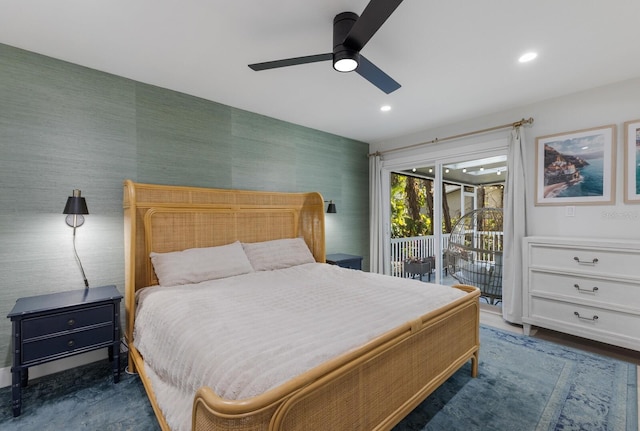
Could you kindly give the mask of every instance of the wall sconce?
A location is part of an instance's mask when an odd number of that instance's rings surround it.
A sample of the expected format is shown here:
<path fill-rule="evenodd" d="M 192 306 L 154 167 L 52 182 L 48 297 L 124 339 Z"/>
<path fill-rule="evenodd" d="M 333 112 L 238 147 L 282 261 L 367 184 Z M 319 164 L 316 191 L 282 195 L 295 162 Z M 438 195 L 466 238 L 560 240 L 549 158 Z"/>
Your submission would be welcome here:
<path fill-rule="evenodd" d="M 88 289 L 89 285 L 76 249 L 75 239 L 76 237 L 76 228 L 82 226 L 84 223 L 84 215 L 89 214 L 85 199 L 86 198 L 81 197 L 81 191 L 75 188 L 72 195 L 68 197 L 63 213 L 63 214 L 67 214 L 66 221 L 67 225 L 73 228 L 73 247 L 75 256 L 78 263 L 84 280 L 85 288 Z"/>
<path fill-rule="evenodd" d="M 331 199 L 330 201 L 325 201 L 323 202 L 328 202 L 327 213 L 337 213 L 336 206 Z"/>

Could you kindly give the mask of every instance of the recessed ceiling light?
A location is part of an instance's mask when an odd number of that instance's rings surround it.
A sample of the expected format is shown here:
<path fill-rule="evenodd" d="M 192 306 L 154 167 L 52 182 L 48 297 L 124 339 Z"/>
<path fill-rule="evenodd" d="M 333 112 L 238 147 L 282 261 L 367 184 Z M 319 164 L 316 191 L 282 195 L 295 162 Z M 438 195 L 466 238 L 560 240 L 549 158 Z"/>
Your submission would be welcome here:
<path fill-rule="evenodd" d="M 537 57 L 537 53 L 533 52 L 529 52 L 524 54 L 517 60 L 521 63 L 525 63 L 533 60 Z"/>
<path fill-rule="evenodd" d="M 391 110 L 391 106 L 389 105 L 385 105 L 381 106 L 380 110 L 383 112 L 387 112 Z"/>

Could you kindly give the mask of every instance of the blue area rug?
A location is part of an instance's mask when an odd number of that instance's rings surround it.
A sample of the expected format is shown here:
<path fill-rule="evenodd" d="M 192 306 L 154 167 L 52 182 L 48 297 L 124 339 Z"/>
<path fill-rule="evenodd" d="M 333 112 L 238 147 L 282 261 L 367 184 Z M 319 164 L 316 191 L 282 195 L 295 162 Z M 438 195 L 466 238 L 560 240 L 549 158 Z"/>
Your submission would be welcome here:
<path fill-rule="evenodd" d="M 470 378 L 470 367 L 468 363 L 394 428 L 394 431 L 425 430 L 433 431 L 472 430 L 521 431 L 575 430 L 580 431 L 638 431 L 637 390 L 637 365 L 565 347 L 553 343 L 482 326 L 481 334 L 479 378 Z"/>
<path fill-rule="evenodd" d="M 23 389 L 21 416 L 12 418 L 10 387 L 0 389 L 0 431 L 126 431 L 155 431 L 160 429 L 139 377 L 121 372 L 120 382 L 114 385 L 111 371 L 111 364 L 106 360 L 28 381 L 29 385 Z M 126 362 L 122 360 L 123 368 Z"/>
<path fill-rule="evenodd" d="M 638 431 L 636 366 L 631 364 L 542 341 L 482 326 L 479 377 L 474 379 L 470 377 L 470 363 L 463 367 L 395 427 L 393 431 L 475 431 L 579 430 L 584 431 Z M 23 411 L 20 417 L 12 418 L 10 387 L 0 389 L 0 429 L 4 431 L 112 430 L 155 431 L 160 429 L 138 377 L 121 373 L 121 383 L 113 384 L 109 362 L 103 361 L 30 381 L 23 393 Z"/>

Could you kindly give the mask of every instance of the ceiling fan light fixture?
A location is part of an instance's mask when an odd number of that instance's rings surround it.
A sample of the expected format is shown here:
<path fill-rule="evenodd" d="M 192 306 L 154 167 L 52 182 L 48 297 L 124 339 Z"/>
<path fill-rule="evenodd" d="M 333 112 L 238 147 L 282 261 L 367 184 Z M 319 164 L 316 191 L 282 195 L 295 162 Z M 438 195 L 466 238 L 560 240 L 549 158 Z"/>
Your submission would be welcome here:
<path fill-rule="evenodd" d="M 356 69 L 360 60 L 358 48 L 344 43 L 346 39 L 359 17 L 353 12 L 344 12 L 338 14 L 334 17 L 333 28 L 333 67 L 336 71 L 343 72 L 350 72 Z"/>
<path fill-rule="evenodd" d="M 338 52 L 334 53 L 333 62 L 333 66 L 336 71 L 343 72 L 350 72 L 354 70 L 358 67 L 359 54 L 357 51 L 349 49 L 345 49 Z"/>

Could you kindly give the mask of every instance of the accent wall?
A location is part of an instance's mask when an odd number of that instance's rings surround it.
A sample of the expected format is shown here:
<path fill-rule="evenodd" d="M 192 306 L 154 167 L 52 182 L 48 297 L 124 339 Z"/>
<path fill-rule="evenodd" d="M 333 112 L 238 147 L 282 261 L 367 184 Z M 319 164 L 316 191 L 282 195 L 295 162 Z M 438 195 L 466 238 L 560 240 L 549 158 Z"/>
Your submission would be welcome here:
<path fill-rule="evenodd" d="M 73 253 L 72 230 L 65 224 L 62 210 L 73 189 L 81 189 L 89 209 L 85 224 L 77 230 L 76 243 L 78 253 L 91 286 L 114 284 L 124 293 L 122 185 L 124 179 L 152 183 L 240 189 L 287 191 L 317 191 L 337 204 L 338 213 L 326 215 L 327 251 L 364 255 L 364 267 L 368 268 L 369 235 L 368 196 L 368 144 L 314 130 L 195 97 L 134 81 L 0 44 L 0 314 L 5 318 L 19 297 L 83 288 L 82 277 Z M 0 368 L 10 366 L 11 325 L 9 319 L 0 319 Z"/>

